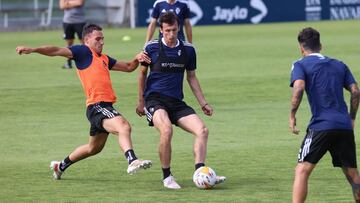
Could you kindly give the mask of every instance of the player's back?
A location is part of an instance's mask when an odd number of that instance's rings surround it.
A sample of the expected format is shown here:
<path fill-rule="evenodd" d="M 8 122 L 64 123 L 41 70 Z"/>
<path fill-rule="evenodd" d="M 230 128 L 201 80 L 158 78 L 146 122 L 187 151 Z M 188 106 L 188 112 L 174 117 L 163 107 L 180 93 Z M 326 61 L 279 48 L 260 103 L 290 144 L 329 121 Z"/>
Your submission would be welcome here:
<path fill-rule="evenodd" d="M 305 87 L 313 116 L 310 125 L 313 128 L 317 128 L 322 130 L 331 129 L 351 129 L 351 123 L 343 93 L 343 88 L 347 86 L 348 80 L 348 69 L 346 65 L 340 61 L 327 57 L 323 56 L 320 54 L 313 54 L 308 56 L 297 62 L 303 69 L 305 76 Z"/>

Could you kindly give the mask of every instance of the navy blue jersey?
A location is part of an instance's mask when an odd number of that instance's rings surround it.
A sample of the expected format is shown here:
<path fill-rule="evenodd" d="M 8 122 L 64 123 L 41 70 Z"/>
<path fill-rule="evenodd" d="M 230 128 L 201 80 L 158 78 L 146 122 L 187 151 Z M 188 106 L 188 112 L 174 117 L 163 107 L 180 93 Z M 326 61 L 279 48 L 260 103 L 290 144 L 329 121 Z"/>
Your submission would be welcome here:
<path fill-rule="evenodd" d="M 190 44 L 185 42 L 179 41 L 177 45 L 173 48 L 167 47 L 163 41 L 154 40 L 149 42 L 145 46 L 145 50 L 148 54 L 151 59 L 150 72 L 147 78 L 146 83 L 146 88 L 144 92 L 144 97 L 146 97 L 151 93 L 155 92 L 175 98 L 181 100 L 183 99 L 183 82 L 184 74 L 185 70 L 196 70 L 196 53 L 194 47 Z"/>
<path fill-rule="evenodd" d="M 75 62 L 77 68 L 81 70 L 84 69 L 88 68 L 92 62 L 93 58 L 91 50 L 85 45 L 75 45 L 70 47 L 69 48 L 73 54 L 73 58 Z M 116 60 L 108 56 L 107 56 L 109 60 L 109 64 L 108 66 L 110 70 L 115 64 L 116 62 Z"/>
<path fill-rule="evenodd" d="M 185 19 L 190 17 L 190 10 L 188 4 L 188 2 L 183 0 L 176 0 L 174 4 L 170 4 L 165 0 L 156 0 L 153 6 L 153 10 L 151 16 L 152 18 L 159 19 L 163 12 L 164 13 L 168 11 L 171 11 L 175 13 L 178 17 L 180 22 L 179 23 L 179 27 L 180 29 L 178 35 L 179 39 L 185 41 L 185 35 L 184 37 L 183 27 Z M 159 33 L 159 40 L 162 36 L 161 32 Z"/>
<path fill-rule="evenodd" d="M 305 88 L 311 109 L 312 115 L 308 128 L 318 131 L 336 129 L 352 129 L 351 120 L 343 94 L 343 89 L 348 87 L 356 82 L 348 67 L 342 62 L 322 55 L 317 53 L 318 54 L 310 54 L 309 56 L 305 57 L 294 63 L 292 68 L 290 86 L 292 87 L 295 80 L 305 80 Z"/>

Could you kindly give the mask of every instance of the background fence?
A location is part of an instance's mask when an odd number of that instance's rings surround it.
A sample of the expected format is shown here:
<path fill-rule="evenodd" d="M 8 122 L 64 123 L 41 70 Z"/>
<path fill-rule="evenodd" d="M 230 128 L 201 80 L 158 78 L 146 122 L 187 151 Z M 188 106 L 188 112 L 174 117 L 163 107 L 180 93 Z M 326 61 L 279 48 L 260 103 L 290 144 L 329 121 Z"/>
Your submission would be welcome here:
<path fill-rule="evenodd" d="M 0 30 L 21 30 L 26 29 L 57 28 L 62 26 L 63 11 L 59 9 L 59 0 L 0 0 Z M 115 26 L 130 26 L 130 4 L 133 0 L 85 0 L 86 16 L 87 20 L 90 22 Z"/>

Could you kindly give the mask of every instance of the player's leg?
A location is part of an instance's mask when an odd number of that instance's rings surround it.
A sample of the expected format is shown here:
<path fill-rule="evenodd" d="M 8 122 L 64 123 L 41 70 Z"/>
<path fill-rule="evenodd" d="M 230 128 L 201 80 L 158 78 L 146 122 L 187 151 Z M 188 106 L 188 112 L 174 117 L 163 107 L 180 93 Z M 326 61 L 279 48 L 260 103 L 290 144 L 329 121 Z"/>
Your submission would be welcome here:
<path fill-rule="evenodd" d="M 193 149 L 195 164 L 195 170 L 203 166 L 205 166 L 205 162 L 207 149 L 207 144 L 209 132 L 208 129 L 205 124 L 200 117 L 196 114 L 190 114 L 188 115 L 180 118 L 177 122 L 178 126 L 194 135 L 194 142 Z M 226 178 L 225 176 L 217 176 L 216 179 L 216 184 L 218 184 L 224 182 Z M 190 110 L 186 110 L 187 112 L 191 112 Z"/>
<path fill-rule="evenodd" d="M 295 177 L 293 185 L 293 196 L 292 194 L 293 199 L 293 203 L 301 203 L 305 202 L 306 196 L 307 196 L 308 182 L 309 177 L 312 171 L 316 165 L 308 162 L 300 162 L 302 163 L 298 163 L 295 170 Z"/>
<path fill-rule="evenodd" d="M 152 121 L 154 125 L 155 128 L 159 131 L 160 135 L 159 147 L 158 148 L 161 165 L 163 173 L 163 181 L 164 187 L 171 189 L 180 189 L 181 187 L 175 180 L 174 176 L 172 174 L 170 169 L 171 161 L 171 151 L 172 153 L 171 143 L 173 132 L 172 124 L 170 120 L 167 112 L 163 109 L 157 109 L 154 113 L 152 117 Z"/>
<path fill-rule="evenodd" d="M 360 202 L 360 177 L 357 168 L 351 168 L 343 167 L 342 170 L 346 177 L 352 188 L 353 193 L 355 201 L 358 202 Z"/>
<path fill-rule="evenodd" d="M 91 136 L 90 135 L 89 141 L 87 144 L 77 147 L 70 155 L 60 162 L 61 161 L 52 161 L 50 165 L 50 168 L 54 171 L 53 175 L 54 179 L 58 180 L 61 179 L 61 176 L 64 171 L 71 165 L 76 162 L 98 153 L 101 152 L 106 142 L 108 135 L 108 133 L 107 133 L 101 132 L 103 133 L 98 133 Z"/>
<path fill-rule="evenodd" d="M 73 162 L 76 162 L 86 158 L 97 154 L 102 151 L 103 147 L 104 147 L 107 140 L 108 134 L 109 133 L 99 133 L 93 136 L 90 136 L 89 141 L 87 144 L 78 147 L 69 155 L 69 159 Z"/>
<path fill-rule="evenodd" d="M 156 110 L 153 116 L 153 120 L 154 126 L 159 132 L 160 134 L 159 151 L 160 161 L 162 165 L 163 168 L 169 168 L 171 163 L 171 142 L 173 133 L 172 124 L 170 120 L 169 119 L 167 112 L 163 109 L 160 109 Z"/>
<path fill-rule="evenodd" d="M 194 141 L 193 150 L 195 162 L 195 164 L 203 164 L 205 163 L 207 147 L 207 143 L 209 131 L 208 130 L 204 123 L 197 114 L 190 114 L 192 115 L 188 115 L 181 118 L 177 121 L 178 126 L 187 131 L 188 132 L 192 133 L 195 137 Z"/>
<path fill-rule="evenodd" d="M 64 38 L 68 47 L 73 45 L 74 43 L 75 34 L 75 30 L 73 26 L 73 24 L 63 23 L 64 34 Z M 64 65 L 63 68 L 72 68 L 72 64 L 71 59 L 67 59 L 67 61 Z"/>
<path fill-rule="evenodd" d="M 121 116 L 116 116 L 116 117 L 103 120 L 103 126 L 106 131 L 110 133 L 112 133 L 118 136 L 118 141 L 120 148 L 123 152 L 125 152 L 131 149 L 133 149 L 131 137 L 131 129 L 130 125 L 126 119 Z"/>
<path fill-rule="evenodd" d="M 77 36 L 80 41 L 81 44 L 84 44 L 84 39 L 83 41 L 82 35 L 83 27 L 87 24 L 85 23 L 78 23 L 78 25 L 77 23 L 75 27 L 75 31 L 77 35 Z"/>
<path fill-rule="evenodd" d="M 360 202 L 360 177 L 357 169 L 356 152 L 356 146 L 354 136 L 354 132 L 351 130 L 336 130 L 338 131 L 333 131 L 332 136 L 333 140 L 331 149 L 329 150 L 332 157 L 333 167 L 341 167 L 343 172 L 345 175 L 352 188 L 354 198 L 356 202 Z"/>
<path fill-rule="evenodd" d="M 118 138 L 118 143 L 120 147 L 120 148 L 124 153 L 129 165 L 126 171 L 130 174 L 136 173 L 139 169 L 145 169 L 150 168 L 152 164 L 151 161 L 147 160 L 141 160 L 136 157 L 133 147 L 131 137 L 131 129 L 130 125 L 126 119 L 122 116 L 118 115 L 112 118 L 107 118 L 103 120 L 102 125 L 103 127 L 107 132 L 115 134 Z M 113 112 L 113 108 L 108 107 L 109 112 Z"/>
<path fill-rule="evenodd" d="M 328 150 L 330 145 L 331 140 L 329 137 L 328 131 L 314 131 L 309 129 L 306 135 L 303 140 L 301 147 L 298 154 L 298 163 L 295 169 L 295 176 L 293 186 L 293 203 L 303 203 L 306 199 L 308 187 L 308 180 L 311 173 L 314 168 L 318 162 Z"/>

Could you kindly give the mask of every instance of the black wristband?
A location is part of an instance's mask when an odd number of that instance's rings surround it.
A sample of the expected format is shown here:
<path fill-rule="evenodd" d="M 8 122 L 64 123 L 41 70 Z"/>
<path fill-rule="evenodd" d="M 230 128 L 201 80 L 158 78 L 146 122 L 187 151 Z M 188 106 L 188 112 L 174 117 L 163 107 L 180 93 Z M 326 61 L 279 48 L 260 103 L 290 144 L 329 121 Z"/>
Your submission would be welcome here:
<path fill-rule="evenodd" d="M 208 103 L 207 103 L 205 104 L 200 108 L 203 109 L 204 109 L 206 105 L 207 107 Z"/>

